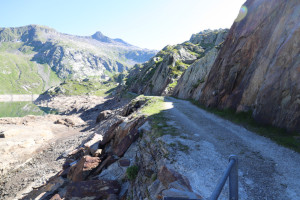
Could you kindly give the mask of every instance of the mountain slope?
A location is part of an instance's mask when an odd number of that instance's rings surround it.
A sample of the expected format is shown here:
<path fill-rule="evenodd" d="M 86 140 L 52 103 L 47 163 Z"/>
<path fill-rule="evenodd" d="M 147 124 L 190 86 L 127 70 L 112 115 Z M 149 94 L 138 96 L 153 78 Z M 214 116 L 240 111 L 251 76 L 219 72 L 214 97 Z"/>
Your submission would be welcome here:
<path fill-rule="evenodd" d="M 97 77 L 101 79 L 106 79 L 112 74 L 116 72 L 122 72 L 128 69 L 135 64 L 140 62 L 144 62 L 153 56 L 156 52 L 132 46 L 120 39 L 112 39 L 98 32 L 91 36 L 76 36 L 60 33 L 48 27 L 33 25 L 14 28 L 0 28 L 0 78 L 2 85 L 0 88 L 0 94 L 11 93 L 40 93 L 50 87 L 59 83 L 62 79 L 71 78 Z"/>
<path fill-rule="evenodd" d="M 208 59 L 214 60 L 220 46 L 226 36 L 227 30 L 220 29 L 212 31 L 208 30 L 193 35 L 189 41 L 173 46 L 167 46 L 159 52 L 152 59 L 145 63 L 140 65 L 137 65 L 131 70 L 126 83 L 129 90 L 140 94 L 163 95 L 171 95 L 174 91 L 174 87 L 178 93 L 178 89 L 177 85 L 184 72 L 194 65 L 193 63 L 198 62 L 208 56 L 211 57 Z M 214 54 L 208 53 L 212 51 L 215 52 Z"/>
<path fill-rule="evenodd" d="M 278 0 L 270 2 L 265 0 L 248 0 L 244 5 L 236 21 L 232 26 L 228 34 L 218 38 L 226 38 L 224 42 L 220 39 L 220 43 L 216 42 L 216 35 L 204 33 L 193 36 L 190 41 L 193 45 L 209 48 L 201 56 L 189 63 L 185 62 L 185 57 L 194 55 L 185 43 L 172 47 L 167 47 L 160 52 L 151 60 L 142 65 L 136 65 L 128 77 L 127 84 L 129 90 L 140 94 L 169 95 L 187 99 L 193 99 L 208 107 L 215 107 L 219 109 L 228 109 L 238 112 L 253 113 L 252 117 L 260 124 L 271 125 L 293 131 L 300 132 L 300 38 L 300 2 L 296 0 Z M 179 53 L 178 48 L 185 48 L 185 54 Z M 205 40 L 206 43 L 198 44 Z"/>
<path fill-rule="evenodd" d="M 274 1 L 252 0 L 248 0 L 244 5 L 244 10 L 248 10 L 246 17 L 240 21 L 234 23 L 230 30 L 227 38 L 212 68 L 200 99 L 201 103 L 207 106 L 212 106 L 222 108 L 230 108 L 239 111 L 253 111 L 253 116 L 257 121 L 300 132 L 300 42 L 299 38 L 300 32 L 300 0 L 278 0 Z"/>

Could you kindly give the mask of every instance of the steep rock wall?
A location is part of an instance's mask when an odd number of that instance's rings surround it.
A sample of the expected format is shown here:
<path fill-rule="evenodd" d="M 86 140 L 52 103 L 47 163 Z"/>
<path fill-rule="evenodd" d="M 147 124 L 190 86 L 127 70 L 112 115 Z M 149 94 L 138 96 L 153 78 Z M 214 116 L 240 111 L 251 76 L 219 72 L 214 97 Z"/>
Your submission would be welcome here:
<path fill-rule="evenodd" d="M 188 98 L 191 96 L 199 96 L 199 92 L 195 92 L 195 95 L 189 92 L 194 91 L 194 85 L 205 77 L 209 71 L 219 49 L 221 44 L 226 36 L 228 31 L 227 29 L 220 29 L 218 30 L 207 30 L 193 35 L 189 41 L 173 46 L 166 46 L 164 49 L 157 53 L 157 55 L 147 62 L 141 65 L 137 65 L 131 70 L 126 83 L 130 91 L 141 94 L 154 95 L 175 95 L 180 94 L 179 97 Z M 195 74 L 195 71 L 202 73 L 201 77 L 197 77 L 198 74 Z"/>
<path fill-rule="evenodd" d="M 299 38 L 300 32 L 300 2 L 297 0 L 276 0 L 272 1 L 262 0 L 248 0 L 244 5 L 241 11 L 248 11 L 244 19 L 234 23 L 230 30 L 227 38 L 211 70 L 199 101 L 207 106 L 212 106 L 222 108 L 231 108 L 240 111 L 244 111 L 253 110 L 253 117 L 257 120 L 263 123 L 270 124 L 292 130 L 300 131 L 300 42 Z M 244 13 L 240 13 L 239 18 Z"/>

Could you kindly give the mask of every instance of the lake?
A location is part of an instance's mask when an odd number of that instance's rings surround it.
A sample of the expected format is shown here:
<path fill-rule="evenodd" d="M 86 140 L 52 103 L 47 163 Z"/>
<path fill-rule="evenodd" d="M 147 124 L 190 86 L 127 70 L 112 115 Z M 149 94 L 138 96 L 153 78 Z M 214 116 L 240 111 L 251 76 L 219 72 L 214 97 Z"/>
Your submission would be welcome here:
<path fill-rule="evenodd" d="M 13 102 L 0 102 L 0 118 L 3 117 L 23 117 L 27 115 L 42 115 L 51 114 L 55 114 L 59 113 L 55 110 L 47 107 L 41 107 L 36 105 L 32 102 L 31 101 L 27 102 L 23 101 L 21 102 L 11 101 Z"/>

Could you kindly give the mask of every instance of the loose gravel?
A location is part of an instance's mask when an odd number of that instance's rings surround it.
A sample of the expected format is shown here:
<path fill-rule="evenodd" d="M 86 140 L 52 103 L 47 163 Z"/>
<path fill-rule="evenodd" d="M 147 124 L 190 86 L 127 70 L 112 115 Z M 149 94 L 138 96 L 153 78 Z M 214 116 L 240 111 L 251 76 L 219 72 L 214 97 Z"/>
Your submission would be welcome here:
<path fill-rule="evenodd" d="M 177 150 L 176 154 L 174 158 L 173 167 L 189 179 L 194 190 L 206 198 L 210 197 L 220 178 L 228 165 L 228 157 L 232 154 L 237 155 L 239 160 L 239 185 L 240 199 L 249 199 L 254 200 L 271 199 L 282 200 L 290 199 L 295 200 L 300 199 L 300 154 L 279 145 L 267 138 L 263 137 L 251 132 L 240 126 L 209 113 L 197 107 L 189 102 L 168 97 L 165 104 L 169 104 L 170 109 L 164 111 L 166 117 L 173 126 L 178 129 L 181 134 L 178 138 L 166 134 L 163 140 L 169 143 L 179 143 L 184 147 L 188 146 L 188 152 Z M 228 199 L 228 186 L 226 186 L 223 191 L 219 199 Z"/>

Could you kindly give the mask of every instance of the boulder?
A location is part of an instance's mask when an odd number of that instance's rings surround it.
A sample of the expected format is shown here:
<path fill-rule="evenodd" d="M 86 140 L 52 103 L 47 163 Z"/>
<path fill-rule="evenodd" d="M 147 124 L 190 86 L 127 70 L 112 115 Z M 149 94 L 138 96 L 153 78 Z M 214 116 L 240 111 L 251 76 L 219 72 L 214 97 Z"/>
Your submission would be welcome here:
<path fill-rule="evenodd" d="M 103 136 L 99 134 L 95 133 L 92 139 L 91 139 L 87 142 L 84 144 L 84 146 L 88 154 L 92 155 L 96 154 L 95 153 L 98 149 L 99 145 L 103 138 Z"/>
<path fill-rule="evenodd" d="M 88 181 L 74 182 L 67 186 L 67 190 L 66 194 L 65 199 L 71 200 L 84 199 L 93 200 L 106 199 L 110 198 L 113 199 L 114 195 L 115 195 L 119 194 L 120 190 L 120 185 L 117 181 L 101 180 L 92 180 Z"/>
<path fill-rule="evenodd" d="M 118 161 L 120 166 L 122 167 L 126 167 L 130 166 L 130 160 L 128 159 L 121 159 Z"/>
<path fill-rule="evenodd" d="M 62 199 L 59 194 L 55 194 L 50 200 L 62 200 Z"/>
<path fill-rule="evenodd" d="M 103 139 L 100 143 L 99 147 L 101 147 L 108 143 L 115 135 L 116 131 L 116 128 L 124 121 L 123 119 L 119 119 L 119 120 L 115 122 L 115 123 L 110 126 L 110 127 L 105 133 L 103 137 Z"/>
<path fill-rule="evenodd" d="M 58 124 L 65 125 L 65 126 L 70 127 L 75 126 L 75 125 L 74 121 L 68 118 L 64 118 L 62 119 L 56 119 L 58 120 L 54 121 L 54 124 Z"/>
<path fill-rule="evenodd" d="M 107 119 L 112 115 L 112 111 L 110 110 L 106 110 L 101 112 L 100 113 L 97 117 L 96 122 L 96 123 L 100 123 L 102 121 Z"/>
<path fill-rule="evenodd" d="M 139 137 L 138 132 L 139 134 L 138 129 L 145 121 L 144 117 L 142 115 L 141 117 L 135 118 L 132 121 L 124 123 L 119 126 L 119 129 L 116 130 L 115 137 L 116 138 L 113 142 L 112 146 L 113 152 L 114 154 L 120 157 L 124 155 L 124 154 L 133 142 Z"/>
<path fill-rule="evenodd" d="M 121 115 L 126 117 L 128 116 L 139 109 L 144 103 L 145 105 L 146 100 L 142 98 L 143 99 L 140 99 L 136 101 L 131 102 L 126 106 L 125 106 L 121 112 Z"/>
<path fill-rule="evenodd" d="M 168 188 L 170 184 L 176 181 L 181 185 L 187 188 L 188 190 L 188 191 L 192 192 L 192 189 L 189 182 L 187 178 L 183 176 L 179 173 L 173 170 L 168 168 L 165 165 L 161 167 L 158 173 L 158 178 L 163 185 Z"/>
<path fill-rule="evenodd" d="M 113 156 L 113 155 L 109 155 L 104 159 L 103 163 L 102 161 L 100 165 L 93 173 L 93 175 L 98 175 L 103 169 L 108 167 L 109 166 L 117 160 L 118 159 Z"/>
<path fill-rule="evenodd" d="M 68 175 L 68 179 L 69 179 L 75 182 L 82 181 L 86 179 L 93 169 L 95 169 L 99 164 L 101 160 L 97 157 L 85 156 L 81 158 L 81 159 L 77 164 L 71 167 L 69 172 Z"/>
<path fill-rule="evenodd" d="M 85 154 L 85 150 L 82 146 L 81 148 L 76 149 L 68 153 L 67 155 L 69 159 L 77 160 L 84 156 Z"/>

